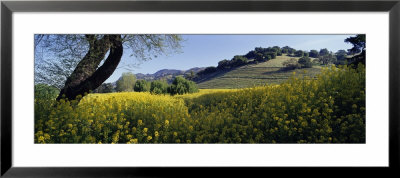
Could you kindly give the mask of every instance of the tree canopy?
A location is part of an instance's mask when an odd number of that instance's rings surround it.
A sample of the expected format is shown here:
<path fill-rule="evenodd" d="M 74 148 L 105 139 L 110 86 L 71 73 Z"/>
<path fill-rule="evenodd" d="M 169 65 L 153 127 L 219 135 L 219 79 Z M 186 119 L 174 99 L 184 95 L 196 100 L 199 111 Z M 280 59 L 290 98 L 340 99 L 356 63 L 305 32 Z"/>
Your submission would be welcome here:
<path fill-rule="evenodd" d="M 324 56 L 329 54 L 330 53 L 328 49 L 326 48 L 322 49 L 321 49 L 319 53 L 319 56 Z"/>
<path fill-rule="evenodd" d="M 337 59 L 337 63 L 335 64 L 345 64 L 346 62 L 347 51 L 345 50 L 338 50 L 335 54 Z"/>
<path fill-rule="evenodd" d="M 137 80 L 134 86 L 134 91 L 137 92 L 146 92 L 150 91 L 150 82 L 149 82 L 145 80 Z"/>
<path fill-rule="evenodd" d="M 354 54 L 357 53 L 359 53 L 365 50 L 366 46 L 366 38 L 365 34 L 360 34 L 353 37 L 346 38 L 344 41 L 347 43 L 350 43 L 354 46 L 348 51 Z"/>
<path fill-rule="evenodd" d="M 346 38 L 344 41 L 348 43 L 350 43 L 354 46 L 350 49 L 348 49 L 349 53 L 354 55 L 350 60 L 349 64 L 355 64 L 354 68 L 355 67 L 359 64 L 357 63 L 361 63 L 365 65 L 366 59 L 366 38 L 365 34 L 359 34 L 352 37 Z"/>
<path fill-rule="evenodd" d="M 123 73 L 121 77 L 116 83 L 116 90 L 120 92 L 129 91 L 133 91 L 135 84 L 136 80 L 136 76 L 133 74 L 129 72 L 125 72 L 127 73 Z"/>
<path fill-rule="evenodd" d="M 309 55 L 309 57 L 318 58 L 319 56 L 319 52 L 316 50 L 310 50 Z"/>

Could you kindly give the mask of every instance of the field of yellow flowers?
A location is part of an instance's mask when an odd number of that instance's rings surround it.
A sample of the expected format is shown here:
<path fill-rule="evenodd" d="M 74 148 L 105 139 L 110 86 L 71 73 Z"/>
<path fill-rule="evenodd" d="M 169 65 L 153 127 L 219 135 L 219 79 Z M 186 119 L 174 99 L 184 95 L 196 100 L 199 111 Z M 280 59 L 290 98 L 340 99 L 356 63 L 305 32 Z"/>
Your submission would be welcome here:
<path fill-rule="evenodd" d="M 293 77 L 281 85 L 272 85 L 243 89 L 209 89 L 202 90 L 198 93 L 172 96 L 168 95 L 153 95 L 149 93 L 132 92 L 104 94 L 90 94 L 86 96 L 78 103 L 74 101 L 61 101 L 57 103 L 51 100 L 35 99 L 35 143 L 365 143 L 365 67 L 360 65 L 356 70 L 350 67 L 331 67 L 323 69 L 322 73 L 314 80 Z"/>

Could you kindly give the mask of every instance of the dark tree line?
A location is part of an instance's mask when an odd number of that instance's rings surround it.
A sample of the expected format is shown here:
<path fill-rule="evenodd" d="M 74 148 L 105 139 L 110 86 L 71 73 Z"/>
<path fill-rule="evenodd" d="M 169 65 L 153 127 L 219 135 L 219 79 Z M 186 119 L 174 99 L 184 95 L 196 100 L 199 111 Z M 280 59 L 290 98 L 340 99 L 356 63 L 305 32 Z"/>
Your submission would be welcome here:
<path fill-rule="evenodd" d="M 299 61 L 295 60 L 290 60 L 283 64 L 288 68 L 286 69 L 303 68 L 308 68 L 312 67 L 313 63 L 311 58 L 315 58 L 314 60 L 324 65 L 333 64 L 343 64 L 347 63 L 347 54 L 345 50 L 339 50 L 338 52 L 334 53 L 325 48 L 319 50 L 302 51 L 304 50 L 297 50 L 288 46 L 280 47 L 276 46 L 265 48 L 257 47 L 244 55 L 235 55 L 231 60 L 225 59 L 218 62 L 218 66 L 213 66 L 207 67 L 203 70 L 197 73 L 195 77 L 192 76 L 190 79 L 195 81 L 203 77 L 214 73 L 228 71 L 244 65 L 268 61 L 284 54 L 294 57 L 300 57 Z"/>
<path fill-rule="evenodd" d="M 219 61 L 217 67 L 212 66 L 208 67 L 201 71 L 197 72 L 197 77 L 193 77 L 193 80 L 197 80 L 200 77 L 210 74 L 218 72 L 228 71 L 236 68 L 242 66 L 249 64 L 261 62 L 265 62 L 269 60 L 274 59 L 278 56 L 280 56 L 283 54 L 282 50 L 283 49 L 278 46 L 274 46 L 274 47 L 263 48 L 261 47 L 257 47 L 253 50 L 249 51 L 247 54 L 243 55 L 238 55 L 234 56 L 231 60 L 226 59 Z"/>

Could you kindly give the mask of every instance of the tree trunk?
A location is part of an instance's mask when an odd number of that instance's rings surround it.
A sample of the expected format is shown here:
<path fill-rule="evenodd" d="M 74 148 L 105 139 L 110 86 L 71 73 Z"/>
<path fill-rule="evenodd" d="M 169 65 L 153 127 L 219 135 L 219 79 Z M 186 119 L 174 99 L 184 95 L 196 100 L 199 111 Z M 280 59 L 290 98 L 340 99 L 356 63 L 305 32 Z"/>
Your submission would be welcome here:
<path fill-rule="evenodd" d="M 121 35 L 104 35 L 102 39 L 98 39 L 93 35 L 85 35 L 90 45 L 89 50 L 83 59 L 79 62 L 77 66 L 73 72 L 68 78 L 57 99 L 59 100 L 64 98 L 70 100 L 74 100 L 79 95 L 84 96 L 84 94 L 94 90 L 102 84 L 106 80 L 110 77 L 115 70 L 119 63 L 121 59 L 123 52 L 123 48 L 122 44 Z M 110 51 L 108 56 L 102 66 L 98 67 L 100 63 L 105 56 L 108 51 Z"/>

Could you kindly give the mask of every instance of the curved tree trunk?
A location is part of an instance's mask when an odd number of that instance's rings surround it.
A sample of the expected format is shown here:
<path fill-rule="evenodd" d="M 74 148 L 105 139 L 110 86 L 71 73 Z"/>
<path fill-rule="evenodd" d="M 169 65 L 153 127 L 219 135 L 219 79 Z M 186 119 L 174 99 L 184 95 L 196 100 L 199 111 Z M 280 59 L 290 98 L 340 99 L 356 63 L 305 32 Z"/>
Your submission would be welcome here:
<path fill-rule="evenodd" d="M 106 80 L 110 77 L 115 70 L 119 63 L 121 59 L 123 52 L 123 48 L 122 44 L 121 35 L 105 35 L 100 39 L 96 39 L 94 35 L 86 35 L 86 37 L 89 42 L 90 47 L 88 52 L 83 59 L 79 62 L 77 66 L 73 72 L 67 80 L 57 99 L 58 100 L 64 98 L 70 100 L 74 100 L 79 95 L 83 96 L 84 94 L 94 90 L 102 84 Z M 108 51 L 110 51 L 109 55 L 105 61 L 102 66 L 98 67 L 100 63 L 105 56 Z"/>

